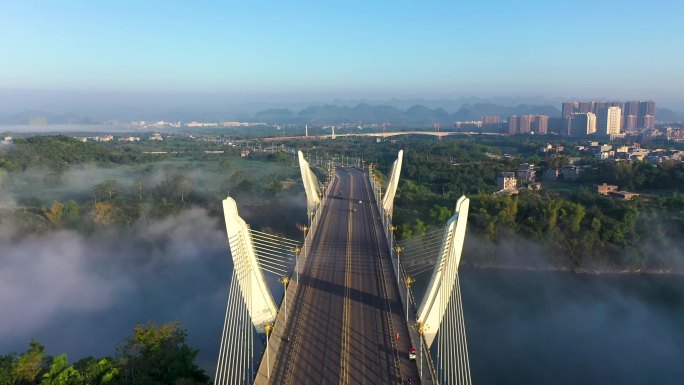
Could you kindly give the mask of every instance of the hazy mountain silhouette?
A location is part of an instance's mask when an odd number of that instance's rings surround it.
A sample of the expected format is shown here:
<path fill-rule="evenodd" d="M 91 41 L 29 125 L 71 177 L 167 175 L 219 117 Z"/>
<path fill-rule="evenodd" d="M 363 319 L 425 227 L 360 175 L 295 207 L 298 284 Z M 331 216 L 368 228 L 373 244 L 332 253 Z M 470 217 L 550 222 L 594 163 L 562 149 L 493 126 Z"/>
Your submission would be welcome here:
<path fill-rule="evenodd" d="M 656 116 L 657 120 L 661 122 L 679 122 L 684 120 L 684 114 L 677 112 L 667 108 L 656 108 Z"/>
<path fill-rule="evenodd" d="M 451 125 L 454 121 L 473 120 L 479 120 L 486 115 L 498 115 L 504 118 L 511 115 L 540 114 L 545 114 L 553 117 L 560 116 L 560 111 L 557 107 L 550 105 L 520 105 L 513 107 L 487 103 L 466 104 L 453 114 L 440 107 L 433 109 L 423 105 L 414 105 L 405 110 L 387 105 L 378 105 L 374 106 L 367 103 L 361 103 L 353 107 L 332 105 L 309 106 L 293 116 L 290 110 L 278 109 L 272 109 L 259 112 L 254 115 L 255 119 L 269 122 L 290 123 L 336 124 L 351 123 L 389 123 L 395 125 L 431 125 L 437 123 Z"/>
<path fill-rule="evenodd" d="M 319 104 L 313 103 L 302 105 L 286 103 L 279 107 L 269 106 L 265 109 L 256 109 L 256 104 L 245 106 L 234 106 L 225 104 L 203 105 L 188 105 L 171 108 L 156 107 L 147 109 L 117 107 L 107 113 L 95 111 L 91 114 L 84 112 L 65 112 L 43 109 L 28 109 L 17 112 L 6 111 L 0 114 L 0 124 L 25 125 L 33 118 L 46 118 L 48 124 L 96 124 L 112 120 L 127 122 L 140 120 L 151 121 L 178 121 L 182 122 L 201 121 L 209 122 L 234 121 L 256 121 L 281 124 L 372 124 L 389 123 L 397 126 L 416 125 L 427 126 L 437 123 L 450 126 L 456 121 L 476 121 L 487 115 L 497 115 L 503 120 L 512 115 L 544 114 L 553 117 L 560 117 L 560 105 L 523 103 L 515 105 L 507 104 L 515 99 L 501 99 L 503 103 L 485 102 L 464 102 L 463 98 L 456 101 L 443 100 L 427 101 L 429 105 L 418 103 L 408 105 L 409 100 L 392 100 L 377 104 L 366 102 L 349 105 L 350 101 L 336 101 L 332 104 Z M 684 120 L 684 113 L 666 108 L 657 108 L 656 119 L 660 122 L 675 122 Z"/>

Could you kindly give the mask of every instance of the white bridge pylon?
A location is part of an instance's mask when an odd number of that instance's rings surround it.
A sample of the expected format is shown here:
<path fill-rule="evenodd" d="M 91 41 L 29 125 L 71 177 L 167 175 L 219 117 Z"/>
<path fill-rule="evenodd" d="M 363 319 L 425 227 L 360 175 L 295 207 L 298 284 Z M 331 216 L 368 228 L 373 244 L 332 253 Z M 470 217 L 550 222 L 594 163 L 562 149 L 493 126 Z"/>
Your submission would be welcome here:
<path fill-rule="evenodd" d="M 397 158 L 394 162 L 391 173 L 386 192 L 382 200 L 382 206 L 385 212 L 391 217 L 393 210 L 393 205 L 401 171 L 403 156 L 403 150 L 399 150 Z"/>
<path fill-rule="evenodd" d="M 469 362 L 458 269 L 460 263 L 466 228 L 469 205 L 469 200 L 463 195 L 456 203 L 455 214 L 448 220 L 443 236 L 433 273 L 424 298 L 418 310 L 417 317 L 418 324 L 422 326 L 426 345 L 429 350 L 436 338 L 437 344 L 435 364 L 435 371 L 438 383 L 445 385 L 449 384 L 468 385 L 472 384 Z"/>
<path fill-rule="evenodd" d="M 224 324 L 214 385 L 244 385 L 253 383 L 258 362 L 255 356 L 255 339 L 260 340 L 259 333 L 264 333 L 275 322 L 278 310 L 264 275 L 266 272 L 281 278 L 287 277 L 291 272 L 292 263 L 296 263 L 296 251 L 299 242 L 287 238 L 250 229 L 245 222 L 238 214 L 236 201 L 229 197 L 223 200 L 224 213 L 227 233 L 233 265 L 229 288 Z"/>
<path fill-rule="evenodd" d="M 314 173 L 312 172 L 309 164 L 306 160 L 302 151 L 298 151 L 298 156 L 301 174 L 307 198 L 307 208 L 309 212 L 313 211 L 317 208 L 321 201 L 320 195 L 321 193 L 320 184 Z"/>
<path fill-rule="evenodd" d="M 249 293 L 249 315 L 254 326 L 258 332 L 263 333 L 265 324 L 274 322 L 277 312 L 277 307 L 269 289 L 257 258 L 249 228 L 244 220 L 238 215 L 237 206 L 235 200 L 229 197 L 223 200 L 223 206 L 227 233 L 235 272 L 234 277 L 238 278 L 239 287 L 246 304 L 248 301 L 247 297 Z"/>

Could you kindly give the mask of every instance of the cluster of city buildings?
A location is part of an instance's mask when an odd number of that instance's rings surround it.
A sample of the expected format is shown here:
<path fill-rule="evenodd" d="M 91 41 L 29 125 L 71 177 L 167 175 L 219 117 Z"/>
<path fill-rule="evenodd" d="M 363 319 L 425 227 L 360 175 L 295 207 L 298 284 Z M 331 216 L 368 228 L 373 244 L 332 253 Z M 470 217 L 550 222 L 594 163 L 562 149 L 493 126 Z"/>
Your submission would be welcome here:
<path fill-rule="evenodd" d="M 655 128 L 655 101 L 634 101 L 622 102 L 618 101 L 604 102 L 592 101 L 584 102 L 572 101 L 562 103 L 562 115 L 559 126 L 561 134 L 572 136 L 585 136 L 595 134 L 614 136 Z"/>
<path fill-rule="evenodd" d="M 680 127 L 668 127 L 670 126 L 664 128 L 664 130 L 652 129 L 648 129 L 641 132 L 641 136 L 642 140 L 646 141 L 655 140 L 666 140 L 676 142 L 684 142 L 684 128 Z"/>
<path fill-rule="evenodd" d="M 640 143 L 635 143 L 630 146 L 625 145 L 621 146 L 613 146 L 609 144 L 601 144 L 598 142 L 591 142 L 589 146 L 578 146 L 577 149 L 581 151 L 589 151 L 597 160 L 605 160 L 610 159 L 618 161 L 628 160 L 633 161 L 645 161 L 653 164 L 657 164 L 667 160 L 673 161 L 678 163 L 684 161 L 684 151 L 679 150 L 655 149 L 649 149 L 641 148 Z"/>
<path fill-rule="evenodd" d="M 510 116 L 504 121 L 497 115 L 483 116 L 480 121 L 470 122 L 455 122 L 455 128 L 468 126 L 481 129 L 485 131 L 497 132 L 504 131 L 510 135 L 521 134 L 538 134 L 555 133 L 565 136 L 583 137 L 597 135 L 612 137 L 619 137 L 629 134 L 656 135 L 654 136 L 666 135 L 669 140 L 684 140 L 684 132 L 676 128 L 669 128 L 668 134 L 655 130 L 655 101 L 630 101 L 626 102 L 616 101 L 588 101 L 584 102 L 572 101 L 562 103 L 561 117 L 551 117 L 547 115 L 516 115 Z"/>
<path fill-rule="evenodd" d="M 137 121 L 131 122 L 132 126 L 139 129 L 146 129 L 153 128 L 151 129 L 170 128 L 180 128 L 182 124 L 180 121 L 174 122 L 170 122 L 161 120 L 163 121 L 150 122 L 146 121 Z"/>
<path fill-rule="evenodd" d="M 522 115 L 520 116 L 509 116 L 507 120 L 508 133 L 509 135 L 530 133 L 541 134 L 546 134 L 548 131 L 549 115 Z M 493 121 L 492 117 L 484 117 L 489 119 Z"/>
<path fill-rule="evenodd" d="M 78 137 L 74 138 L 86 143 L 90 140 L 97 142 L 110 142 L 116 140 L 124 142 L 137 142 L 141 140 L 141 136 L 122 136 L 116 137 L 109 134 L 105 135 L 94 136 Z M 160 133 L 153 133 L 152 136 L 148 137 L 147 140 L 154 141 L 162 141 L 163 139 Z"/>
<path fill-rule="evenodd" d="M 218 123 L 208 122 L 201 122 L 193 121 L 184 125 L 191 128 L 206 127 L 244 127 L 259 126 L 263 126 L 267 123 L 259 122 L 246 122 L 230 121 Z"/>
<path fill-rule="evenodd" d="M 509 135 L 529 133 L 545 134 L 550 131 L 566 136 L 584 137 L 592 135 L 602 135 L 612 137 L 619 137 L 627 133 L 636 133 L 655 128 L 655 101 L 631 101 L 627 102 L 615 101 L 606 102 L 598 101 L 592 101 L 584 102 L 572 101 L 562 103 L 562 114 L 560 118 L 551 118 L 546 115 L 533 115 L 509 116 L 507 120 L 507 131 Z M 483 126 L 495 124 L 496 117 L 486 116 L 482 119 Z"/>
<path fill-rule="evenodd" d="M 245 127 L 266 125 L 265 123 L 257 122 L 241 122 L 237 121 L 215 122 L 203 122 L 193 121 L 186 123 L 182 123 L 181 121 L 171 122 L 162 120 L 162 121 L 151 122 L 145 121 L 135 121 L 131 122 L 132 126 L 139 129 L 149 129 L 172 128 L 178 128 L 185 127 L 192 128 L 215 127 Z"/>
<path fill-rule="evenodd" d="M 483 121 L 458 121 L 454 122 L 454 127 L 457 128 L 480 128 L 484 126 L 485 126 L 485 118 L 494 118 L 496 119 L 496 123 L 497 127 L 500 123 L 499 122 L 499 117 L 497 116 L 493 116 L 489 117 L 486 117 L 481 120 Z"/>

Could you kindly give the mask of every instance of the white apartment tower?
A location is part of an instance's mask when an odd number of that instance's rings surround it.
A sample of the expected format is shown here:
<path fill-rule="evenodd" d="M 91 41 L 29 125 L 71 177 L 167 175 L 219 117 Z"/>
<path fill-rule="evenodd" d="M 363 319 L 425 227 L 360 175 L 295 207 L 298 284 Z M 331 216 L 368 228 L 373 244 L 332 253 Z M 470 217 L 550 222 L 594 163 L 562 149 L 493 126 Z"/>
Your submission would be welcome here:
<path fill-rule="evenodd" d="M 607 126 L 607 134 L 612 135 L 620 134 L 621 130 L 621 124 L 622 120 L 621 113 L 621 107 L 608 107 L 608 111 L 607 115 L 608 119 Z"/>
<path fill-rule="evenodd" d="M 622 118 L 621 114 L 622 112 L 620 107 L 612 106 L 614 107 L 607 107 L 599 109 L 596 119 L 597 124 L 596 125 L 597 133 L 600 134 L 612 135 L 616 135 L 621 133 L 621 128 Z"/>
<path fill-rule="evenodd" d="M 592 113 L 587 113 L 587 133 L 590 134 L 595 134 L 597 129 L 597 122 L 596 115 Z"/>

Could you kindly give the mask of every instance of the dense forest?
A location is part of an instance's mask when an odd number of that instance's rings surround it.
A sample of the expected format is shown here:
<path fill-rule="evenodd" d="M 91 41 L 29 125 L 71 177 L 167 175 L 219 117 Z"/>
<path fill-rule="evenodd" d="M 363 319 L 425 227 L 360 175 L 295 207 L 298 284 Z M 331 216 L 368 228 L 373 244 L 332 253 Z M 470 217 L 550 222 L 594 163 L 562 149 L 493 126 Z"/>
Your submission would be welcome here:
<path fill-rule="evenodd" d="M 93 143 L 85 143 L 70 137 L 59 135 L 57 136 L 35 136 L 24 138 L 16 138 L 11 147 L 4 149 L 0 148 L 0 169 L 4 169 L 9 171 L 24 170 L 30 167 L 45 166 L 53 170 L 62 170 L 72 164 L 85 163 L 112 163 L 119 164 L 130 163 L 143 160 L 145 157 L 141 152 L 128 149 L 124 151 L 118 151 Z"/>
<path fill-rule="evenodd" d="M 684 267 L 682 240 L 684 232 L 684 164 L 666 161 L 656 165 L 639 161 L 595 160 L 591 154 L 581 153 L 572 147 L 586 142 L 564 142 L 565 150 L 559 153 L 540 154 L 536 149 L 547 144 L 547 138 L 523 137 L 485 137 L 450 138 L 439 141 L 416 136 L 387 140 L 377 144 L 375 140 L 315 141 L 316 152 L 340 160 L 340 154 L 377 164 L 378 170 L 387 174 L 398 151 L 404 148 L 404 162 L 394 212 L 394 220 L 399 240 L 422 234 L 444 224 L 451 215 L 456 201 L 463 193 L 471 199 L 468 240 L 465 245 L 464 264 L 482 266 L 565 269 L 579 271 L 683 271 Z M 514 196 L 496 195 L 496 179 L 499 172 L 516 170 L 522 163 L 531 163 L 540 170 L 569 164 L 572 160 L 585 171 L 576 180 L 542 181 L 542 191 L 523 190 Z M 604 182 L 617 185 L 622 189 L 640 193 L 639 197 L 631 201 L 621 201 L 597 194 L 595 186 Z"/>

